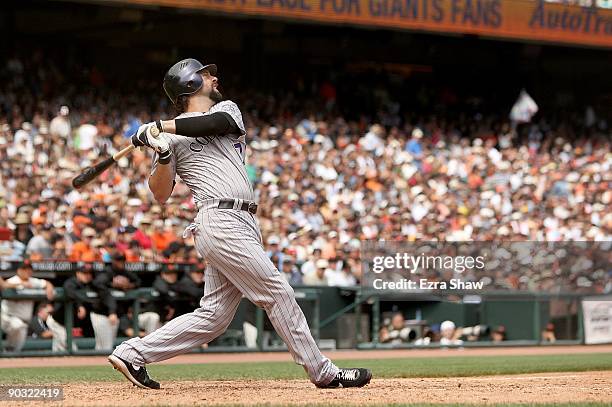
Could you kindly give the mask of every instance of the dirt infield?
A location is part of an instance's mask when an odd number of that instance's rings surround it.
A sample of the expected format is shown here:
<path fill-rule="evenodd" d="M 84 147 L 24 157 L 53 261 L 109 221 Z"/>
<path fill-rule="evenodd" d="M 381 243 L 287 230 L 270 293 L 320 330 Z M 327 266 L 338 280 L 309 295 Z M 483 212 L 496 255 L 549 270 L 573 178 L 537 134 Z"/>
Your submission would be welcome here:
<path fill-rule="evenodd" d="M 455 378 L 415 379 L 377 379 L 364 389 L 317 389 L 304 380 L 186 381 L 163 383 L 163 388 L 157 391 L 136 389 L 125 382 L 76 383 L 65 385 L 65 406 L 145 406 L 161 404 L 165 405 L 280 404 L 356 405 L 402 403 L 466 403 L 483 405 L 497 403 L 535 403 L 601 402 L 612 403 L 612 371 L 594 372 Z M 38 403 L 27 403 L 31 406 Z"/>
<path fill-rule="evenodd" d="M 444 404 L 466 403 L 479 405 L 519 403 L 523 404 L 544 403 L 583 403 L 587 402 L 612 403 L 612 367 L 609 371 L 545 373 L 470 377 L 381 379 L 375 377 L 370 385 L 362 389 L 317 389 L 306 380 L 200 380 L 162 381 L 162 390 L 141 390 L 124 381 L 76 382 L 64 384 L 65 401 L 52 405 L 73 406 L 93 406 L 110 405 L 114 406 L 189 405 L 269 405 L 273 404 L 294 405 L 355 405 L 422 403 Z M 513 355 L 543 355 L 605 353 L 612 352 L 612 345 L 587 347 L 583 346 L 558 346 L 544 347 L 416 350 L 362 351 L 348 351 L 326 352 L 333 360 L 354 359 L 384 359 L 408 357 L 431 357 Z M 235 363 L 291 360 L 289 354 L 283 353 L 209 354 L 182 355 L 164 363 Z M 106 357 L 75 357 L 71 358 L 46 358 L 0 359 L 0 368 L 38 366 L 109 366 Z M 0 402 L 0 405 L 25 406 L 48 405 L 48 403 L 30 402 L 26 403 Z"/>
<path fill-rule="evenodd" d="M 324 352 L 331 360 L 364 359 L 386 359 L 422 357 L 482 356 L 490 356 L 543 355 L 605 353 L 612 353 L 612 345 L 599 345 L 595 346 L 548 346 L 503 348 L 503 347 L 485 348 L 441 349 L 374 350 L 328 351 Z M 160 363 L 164 364 L 232 363 L 283 361 L 292 361 L 289 352 L 276 352 L 260 353 L 254 352 L 252 353 L 213 353 L 181 355 Z M 108 366 L 107 356 L 93 356 L 83 357 L 75 356 L 73 357 L 38 357 L 16 358 L 0 358 L 0 368 L 15 368 L 49 366 L 57 367 L 66 366 Z"/>

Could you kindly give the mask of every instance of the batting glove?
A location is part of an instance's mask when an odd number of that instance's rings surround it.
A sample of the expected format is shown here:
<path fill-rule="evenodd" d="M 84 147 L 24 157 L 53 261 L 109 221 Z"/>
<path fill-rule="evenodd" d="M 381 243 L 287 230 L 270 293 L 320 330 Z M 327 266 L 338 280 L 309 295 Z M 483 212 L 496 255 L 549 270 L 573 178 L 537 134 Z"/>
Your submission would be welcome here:
<path fill-rule="evenodd" d="M 173 154 L 171 149 L 166 150 L 168 151 L 157 153 L 159 154 L 159 158 L 158 160 L 160 164 L 165 165 L 169 164 L 171 160 Z"/>
<path fill-rule="evenodd" d="M 152 148 L 153 148 L 151 141 L 155 139 L 150 132 L 152 128 L 157 127 L 161 132 L 163 131 L 160 120 L 155 122 L 147 123 L 140 126 L 138 130 L 135 135 L 131 137 L 132 144 L 136 147 L 146 146 Z"/>
<path fill-rule="evenodd" d="M 171 159 L 172 155 L 172 149 L 171 149 L 168 141 L 161 135 L 157 138 L 151 138 L 150 141 L 151 147 L 158 153 L 159 157 L 159 163 L 164 165 L 169 163 Z"/>

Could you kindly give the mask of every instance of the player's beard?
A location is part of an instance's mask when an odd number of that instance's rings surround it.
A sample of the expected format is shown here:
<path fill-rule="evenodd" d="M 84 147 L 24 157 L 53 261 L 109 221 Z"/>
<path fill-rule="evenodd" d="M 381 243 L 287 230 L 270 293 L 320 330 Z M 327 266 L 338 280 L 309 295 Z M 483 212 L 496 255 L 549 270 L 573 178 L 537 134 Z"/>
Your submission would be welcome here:
<path fill-rule="evenodd" d="M 216 103 L 221 102 L 223 99 L 223 97 L 221 93 L 218 89 L 212 89 L 209 96 L 212 101 Z"/>

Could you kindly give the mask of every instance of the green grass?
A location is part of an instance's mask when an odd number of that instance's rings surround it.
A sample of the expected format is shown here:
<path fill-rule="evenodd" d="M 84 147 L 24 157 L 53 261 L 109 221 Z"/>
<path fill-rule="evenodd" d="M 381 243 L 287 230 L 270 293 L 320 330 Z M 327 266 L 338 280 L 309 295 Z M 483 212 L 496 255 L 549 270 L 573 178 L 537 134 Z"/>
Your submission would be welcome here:
<path fill-rule="evenodd" d="M 480 357 L 464 356 L 437 358 L 414 358 L 340 361 L 339 365 L 349 367 L 366 367 L 372 369 L 375 378 L 444 377 L 495 375 L 548 372 L 566 372 L 608 370 L 612 369 L 612 353 L 521 356 L 494 356 Z M 243 363 L 162 365 L 152 365 L 148 367 L 151 376 L 161 381 L 174 380 L 219 380 L 244 379 L 305 379 L 306 375 L 301 367 L 289 362 L 247 362 Z M 69 367 L 49 367 L 0 369 L 0 384 L 31 384 L 64 383 L 76 381 L 118 381 L 124 379 L 109 366 Z"/>

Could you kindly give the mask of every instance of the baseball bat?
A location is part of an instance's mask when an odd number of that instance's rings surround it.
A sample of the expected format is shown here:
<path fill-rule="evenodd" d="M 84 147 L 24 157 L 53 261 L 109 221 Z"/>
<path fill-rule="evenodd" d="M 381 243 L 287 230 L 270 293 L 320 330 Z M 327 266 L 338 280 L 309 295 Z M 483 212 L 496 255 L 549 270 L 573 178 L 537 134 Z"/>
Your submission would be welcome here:
<path fill-rule="evenodd" d="M 130 144 L 112 156 L 92 166 L 88 167 L 72 180 L 72 185 L 75 189 L 79 189 L 83 187 L 99 176 L 101 174 L 107 169 L 118 162 L 122 158 L 130 154 L 136 147 L 130 143 Z M 154 126 L 150 131 L 152 136 L 157 138 L 159 135 L 159 130 Z"/>

